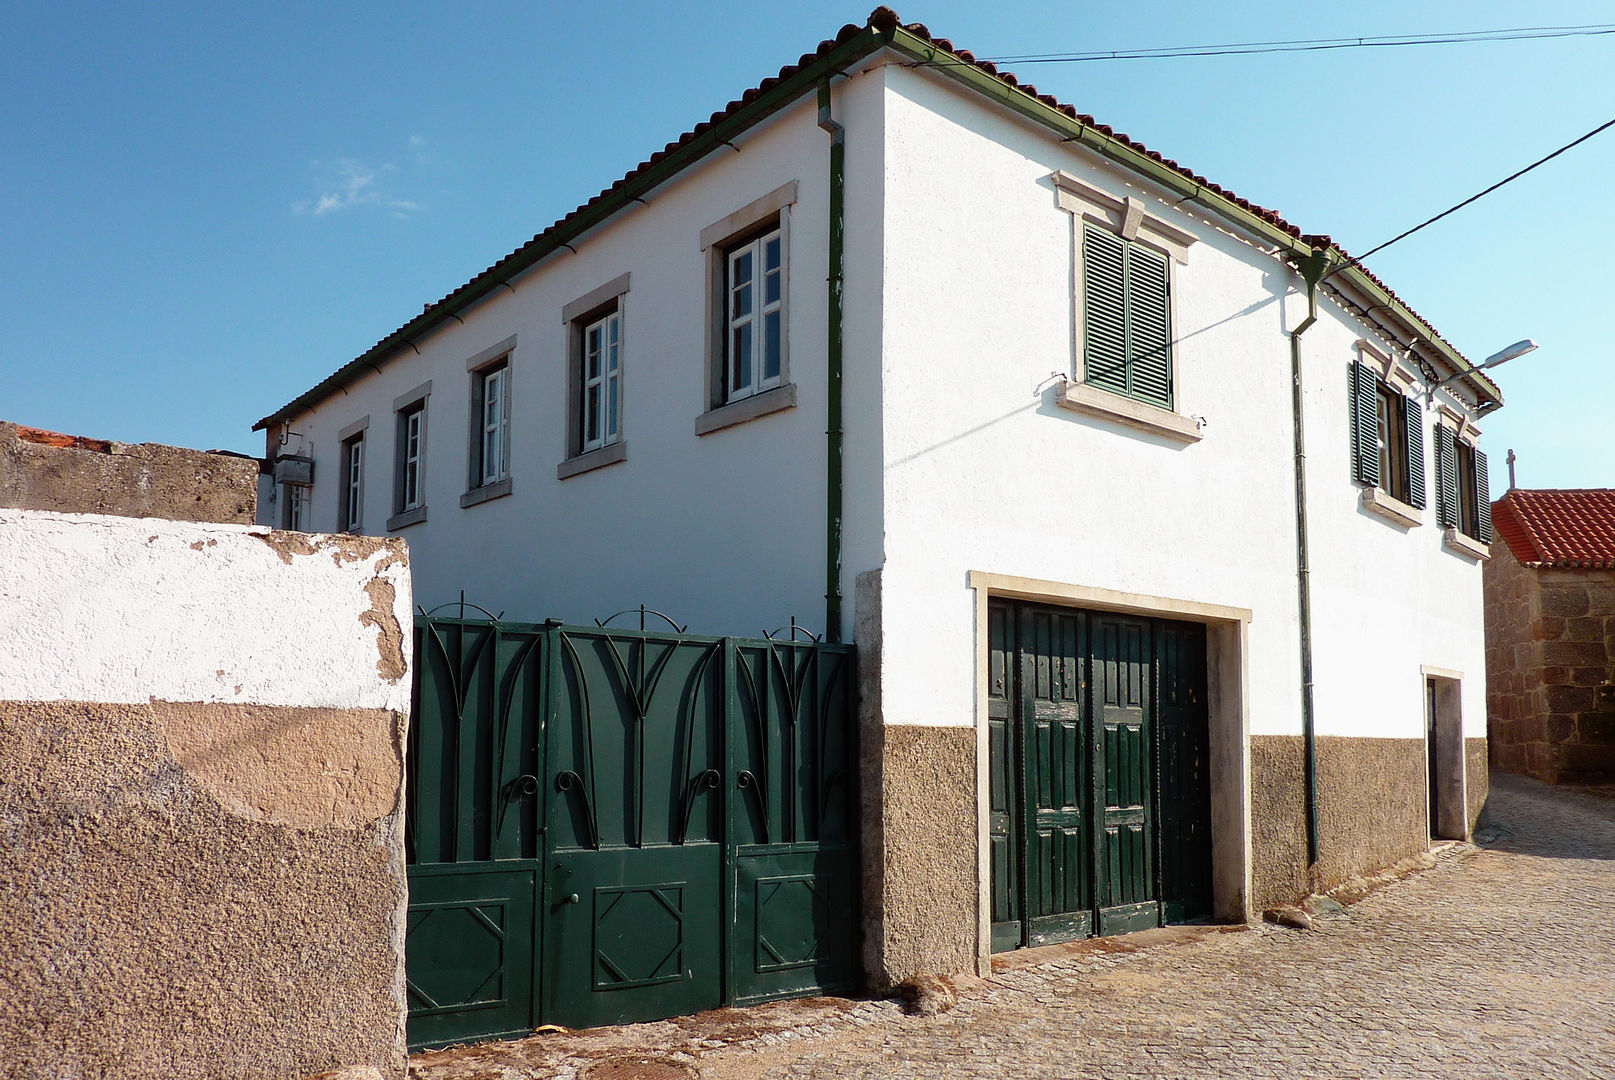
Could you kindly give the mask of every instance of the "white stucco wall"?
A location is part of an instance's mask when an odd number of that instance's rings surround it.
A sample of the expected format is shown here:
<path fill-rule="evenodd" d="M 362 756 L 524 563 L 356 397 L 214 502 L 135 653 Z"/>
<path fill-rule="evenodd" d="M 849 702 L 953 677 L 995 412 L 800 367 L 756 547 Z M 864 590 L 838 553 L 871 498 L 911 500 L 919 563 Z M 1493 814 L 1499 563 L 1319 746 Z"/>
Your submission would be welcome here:
<path fill-rule="evenodd" d="M 796 619 L 818 633 L 825 619 L 826 354 L 829 146 L 811 94 L 706 160 L 575 244 L 577 254 L 562 250 L 440 329 L 347 389 L 290 422 L 297 436 L 271 450 L 315 458 L 312 528 L 337 526 L 340 430 L 368 414 L 364 533 L 380 533 L 393 508 L 394 398 L 431 379 L 425 474 L 426 521 L 399 531 L 410 543 L 416 595 L 426 609 L 464 597 L 510 619 L 585 622 L 645 603 L 699 632 L 757 634 Z M 693 428 L 705 407 L 707 284 L 700 230 L 794 180 L 799 200 L 790 208 L 787 298 L 789 377 L 797 392 L 796 407 L 700 437 Z M 872 348 L 879 324 L 881 95 L 878 78 L 854 78 L 835 83 L 835 112 L 847 130 L 846 459 L 843 632 L 851 634 L 853 577 L 880 561 L 879 383 Z M 566 457 L 568 341 L 562 306 L 626 272 L 631 286 L 622 301 L 624 462 L 560 480 L 555 467 Z M 466 508 L 472 382 L 466 361 L 512 335 L 512 495 Z"/>
<path fill-rule="evenodd" d="M 893 64 L 886 68 L 886 313 L 883 346 L 886 542 L 883 709 L 888 723 L 970 724 L 976 715 L 975 600 L 965 581 L 972 569 L 1249 610 L 1247 711 L 1252 735 L 1301 732 L 1289 343 L 1287 330 L 1307 314 L 1299 276 L 1216 221 L 1169 205 L 1158 193 L 928 73 Z M 1405 532 L 1358 508 L 1359 488 L 1350 481 L 1346 367 L 1363 332 L 1327 301 L 1304 345 L 1318 732 L 1326 735 L 1423 736 L 1422 664 L 1464 671 L 1465 732 L 1484 734 L 1480 569 L 1443 547 L 1431 508 L 1422 527 Z M 1053 377 L 1073 372 L 1073 216 L 1058 207 L 1049 176 L 1061 169 L 1118 197 L 1140 196 L 1148 212 L 1199 238 L 1173 272 L 1177 412 L 1205 420 L 1202 440 L 1188 446 L 1057 407 Z"/>
<path fill-rule="evenodd" d="M 257 526 L 179 523 L 162 520 L 0 509 L 0 700 L 144 703 L 149 700 L 409 711 L 412 626 L 410 576 L 400 552 L 386 550 L 356 552 L 348 537 L 290 536 Z"/>

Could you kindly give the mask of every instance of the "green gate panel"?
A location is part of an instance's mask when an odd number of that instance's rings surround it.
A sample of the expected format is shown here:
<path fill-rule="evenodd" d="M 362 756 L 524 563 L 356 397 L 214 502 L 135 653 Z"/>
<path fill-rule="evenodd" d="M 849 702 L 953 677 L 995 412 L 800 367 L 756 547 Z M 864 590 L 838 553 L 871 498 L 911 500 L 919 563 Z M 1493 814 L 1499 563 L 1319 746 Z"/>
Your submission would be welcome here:
<path fill-rule="evenodd" d="M 549 887 L 545 900 L 547 952 L 543 972 L 543 1016 L 546 1022 L 577 1028 L 664 1018 L 713 1008 L 723 1003 L 721 984 L 721 888 L 723 854 L 720 844 L 702 843 L 673 846 L 560 852 L 552 855 Z"/>
<path fill-rule="evenodd" d="M 730 839 L 734 846 L 728 997 L 734 1003 L 855 988 L 859 983 L 860 877 L 855 836 L 854 701 L 855 657 L 850 647 L 807 642 L 731 640 L 727 668 L 731 690 L 729 759 Z"/>
<path fill-rule="evenodd" d="M 409 868 L 410 903 L 406 935 L 406 973 L 409 1043 L 414 1050 L 476 1039 L 526 1035 L 536 1024 L 533 989 L 537 955 L 535 908 L 537 864 L 519 867 L 506 863 L 489 863 L 466 868 L 450 865 Z"/>
<path fill-rule="evenodd" d="M 729 1004 L 858 987 L 861 974 L 854 731 L 855 655 L 851 646 L 792 640 L 715 638 L 652 631 L 425 617 L 417 628 L 417 678 L 409 744 L 406 843 L 412 889 L 408 941 L 410 1043 L 416 1047 L 523 1034 L 540 1022 L 579 1027 L 662 1018 Z"/>

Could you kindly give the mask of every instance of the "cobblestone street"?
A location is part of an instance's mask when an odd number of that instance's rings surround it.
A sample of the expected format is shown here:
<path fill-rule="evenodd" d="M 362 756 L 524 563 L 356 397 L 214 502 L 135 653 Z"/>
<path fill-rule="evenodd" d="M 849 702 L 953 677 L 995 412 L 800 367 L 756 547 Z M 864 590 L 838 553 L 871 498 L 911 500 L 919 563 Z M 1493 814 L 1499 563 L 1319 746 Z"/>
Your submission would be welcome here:
<path fill-rule="evenodd" d="M 935 1077 L 1102 1077 L 1106 1078 L 1615 1077 L 1615 802 L 1512 777 L 1496 776 L 1481 848 L 1453 847 L 1431 869 L 1377 891 L 1340 913 L 1321 915 L 1316 933 L 1277 928 L 1172 930 L 1088 944 L 1038 964 L 962 984 L 957 1007 L 933 1018 L 906 1015 L 896 1002 L 798 1001 L 635 1027 L 541 1036 L 516 1043 L 416 1057 L 412 1075 L 420 1080 L 497 1080 L 542 1076 L 633 1075 L 628 1058 L 658 1062 L 645 1076 L 870 1078 Z"/>

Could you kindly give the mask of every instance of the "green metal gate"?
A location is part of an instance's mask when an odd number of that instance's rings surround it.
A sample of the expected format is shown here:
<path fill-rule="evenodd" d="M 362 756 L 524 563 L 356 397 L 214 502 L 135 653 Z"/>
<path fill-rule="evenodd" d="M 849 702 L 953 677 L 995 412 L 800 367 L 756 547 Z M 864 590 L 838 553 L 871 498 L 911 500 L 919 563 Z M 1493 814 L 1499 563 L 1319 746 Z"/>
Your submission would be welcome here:
<path fill-rule="evenodd" d="M 429 617 L 417 627 L 417 681 L 409 757 L 408 849 L 411 898 L 407 946 L 411 1045 L 422 1046 L 521 1034 L 544 1022 L 576 1027 L 659 1018 L 723 1005 L 857 987 L 859 921 L 853 754 L 853 648 L 797 639 L 712 638 L 645 630 L 639 630 Z"/>
<path fill-rule="evenodd" d="M 1210 914 L 1209 780 L 1204 626 L 1003 601 L 989 604 L 989 827 L 993 950 L 1003 950 L 1200 918 Z"/>

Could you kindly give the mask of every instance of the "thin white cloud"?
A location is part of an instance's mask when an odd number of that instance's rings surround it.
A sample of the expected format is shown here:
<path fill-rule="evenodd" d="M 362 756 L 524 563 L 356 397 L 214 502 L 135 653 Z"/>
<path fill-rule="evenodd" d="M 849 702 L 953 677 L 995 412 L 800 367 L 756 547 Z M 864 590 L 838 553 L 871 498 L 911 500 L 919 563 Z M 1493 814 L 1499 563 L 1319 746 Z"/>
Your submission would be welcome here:
<path fill-rule="evenodd" d="M 391 195 L 382 183 L 398 172 L 397 167 L 389 162 L 375 168 L 355 159 L 344 158 L 329 162 L 313 163 L 319 193 L 316 198 L 297 202 L 292 207 L 294 213 L 320 216 L 357 207 L 374 206 L 401 218 L 421 209 L 419 203 Z M 420 136 L 412 136 L 410 142 L 413 147 Z"/>

